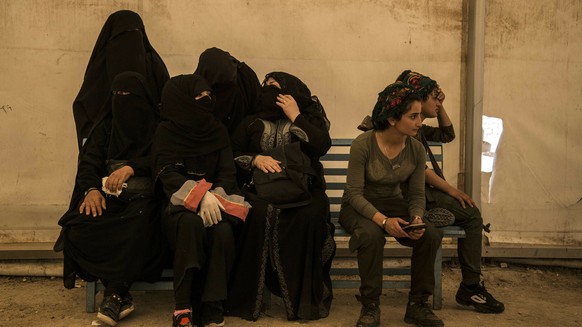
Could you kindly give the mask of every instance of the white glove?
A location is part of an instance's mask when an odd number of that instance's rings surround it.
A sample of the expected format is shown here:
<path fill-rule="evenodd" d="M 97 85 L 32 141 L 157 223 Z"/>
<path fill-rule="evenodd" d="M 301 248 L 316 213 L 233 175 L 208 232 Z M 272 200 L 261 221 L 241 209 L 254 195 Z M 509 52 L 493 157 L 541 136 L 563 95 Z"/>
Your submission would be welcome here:
<path fill-rule="evenodd" d="M 224 210 L 224 207 L 220 203 L 216 197 L 211 192 L 207 191 L 201 200 L 198 214 L 203 220 L 205 227 L 209 227 L 217 223 L 222 220 L 220 209 Z"/>

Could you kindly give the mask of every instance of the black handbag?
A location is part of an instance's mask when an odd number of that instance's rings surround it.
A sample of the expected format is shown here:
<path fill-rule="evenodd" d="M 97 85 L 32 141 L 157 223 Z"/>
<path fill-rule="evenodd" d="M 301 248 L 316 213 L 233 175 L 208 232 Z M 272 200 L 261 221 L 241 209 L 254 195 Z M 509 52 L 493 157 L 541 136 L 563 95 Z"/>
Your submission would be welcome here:
<path fill-rule="evenodd" d="M 132 201 L 137 199 L 144 198 L 152 197 L 154 194 L 154 187 L 153 178 L 148 176 L 132 176 L 125 182 L 126 186 L 123 188 L 121 193 L 118 198 L 122 200 L 128 201 Z M 110 174 L 120 168 L 127 165 L 127 160 L 107 160 L 107 167 L 109 174 Z"/>
<path fill-rule="evenodd" d="M 270 156 L 281 162 L 282 171 L 277 173 L 265 173 L 256 167 L 253 172 L 253 182 L 257 197 L 270 203 L 279 208 L 288 208 L 302 206 L 311 203 L 310 187 L 311 183 L 311 178 L 316 175 L 315 171 L 311 166 L 311 160 L 301 149 L 300 142 L 295 142 L 281 146 L 265 151 L 262 155 Z"/>

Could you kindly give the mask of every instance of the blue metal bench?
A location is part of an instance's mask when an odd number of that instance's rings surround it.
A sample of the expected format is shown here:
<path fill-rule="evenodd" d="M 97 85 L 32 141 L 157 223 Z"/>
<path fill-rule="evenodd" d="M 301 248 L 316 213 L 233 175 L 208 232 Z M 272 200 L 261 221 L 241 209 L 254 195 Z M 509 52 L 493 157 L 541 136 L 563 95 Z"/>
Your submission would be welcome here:
<path fill-rule="evenodd" d="M 339 224 L 338 220 L 342 194 L 344 189 L 349 157 L 349 149 L 353 139 L 332 139 L 332 149 L 321 160 L 324 166 L 327 185 L 327 191 L 330 201 L 331 218 L 336 228 L 335 235 L 336 241 L 340 238 L 348 239 L 349 235 Z M 334 267 L 331 271 L 333 288 L 359 288 L 360 280 L 335 278 L 349 276 L 358 276 L 358 268 L 350 268 Z M 137 282 L 132 285 L 132 290 L 137 291 L 164 290 L 173 290 L 173 270 L 165 270 L 160 281 L 155 283 Z M 433 292 L 433 309 L 442 309 L 442 245 L 438 250 L 435 262 L 435 288 Z M 99 282 L 86 282 L 86 312 L 95 312 L 95 297 L 98 292 L 104 289 L 103 285 Z M 410 281 L 401 279 L 393 280 L 386 279 L 383 283 L 383 288 L 401 288 L 405 289 L 410 287 Z M 442 228 L 445 237 L 456 238 L 466 237 L 463 228 L 450 226 Z M 384 268 L 384 276 L 410 276 L 410 268 Z M 385 249 L 385 256 L 393 256 L 397 254 L 401 256 L 409 256 L 411 252 L 409 248 L 404 247 L 397 249 Z M 441 143 L 430 143 L 431 149 L 442 168 L 443 161 Z M 347 247 L 338 247 L 335 258 L 350 257 L 355 259 L 355 255 L 350 253 Z M 389 253 L 390 250 L 397 253 Z M 426 163 L 430 166 L 430 162 Z"/>

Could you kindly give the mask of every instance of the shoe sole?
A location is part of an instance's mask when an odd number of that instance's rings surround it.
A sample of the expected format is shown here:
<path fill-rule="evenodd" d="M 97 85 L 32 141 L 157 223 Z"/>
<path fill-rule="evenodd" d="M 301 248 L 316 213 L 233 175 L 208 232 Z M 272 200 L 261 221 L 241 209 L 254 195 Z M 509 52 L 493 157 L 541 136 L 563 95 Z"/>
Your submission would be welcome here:
<path fill-rule="evenodd" d="M 119 316 L 119 320 L 123 319 L 133 312 L 135 309 L 134 305 L 129 306 L 131 307 L 126 308 L 121 311 L 120 312 Z"/>
<path fill-rule="evenodd" d="M 458 305 L 464 308 L 470 309 L 471 308 L 478 312 L 482 313 L 486 313 L 497 314 L 501 313 L 504 311 L 504 307 L 500 310 L 491 309 L 490 307 L 485 306 L 476 304 L 472 302 L 463 300 L 463 299 L 456 298 L 456 301 Z"/>
<path fill-rule="evenodd" d="M 430 222 L 436 227 L 443 227 L 451 225 L 454 223 L 455 219 L 454 215 L 449 211 L 445 209 L 441 208 L 433 208 L 435 209 L 428 210 L 424 218 Z"/>
<path fill-rule="evenodd" d="M 225 325 L 225 320 L 221 321 L 223 322 L 217 323 L 204 324 L 205 327 L 221 327 Z"/>
<path fill-rule="evenodd" d="M 116 326 L 117 324 L 117 322 L 111 318 L 99 312 L 97 315 L 97 318 L 101 321 L 110 326 Z"/>

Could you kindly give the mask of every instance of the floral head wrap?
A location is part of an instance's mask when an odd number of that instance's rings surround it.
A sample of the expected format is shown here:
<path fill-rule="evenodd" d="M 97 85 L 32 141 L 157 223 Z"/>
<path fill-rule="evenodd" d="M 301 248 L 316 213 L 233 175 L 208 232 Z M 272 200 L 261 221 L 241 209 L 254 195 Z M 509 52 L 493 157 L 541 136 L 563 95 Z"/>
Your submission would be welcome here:
<path fill-rule="evenodd" d="M 418 94 L 414 87 L 411 85 L 400 82 L 395 82 L 395 83 L 388 85 L 383 91 L 379 93 L 378 99 L 374 107 L 372 114 L 372 122 L 375 130 L 382 130 L 387 123 L 388 118 L 393 117 L 400 118 L 407 108 L 408 101 L 407 100 L 409 96 Z"/>
<path fill-rule="evenodd" d="M 414 87 L 420 97 L 424 100 L 426 100 L 428 96 L 434 89 L 439 87 L 436 81 L 427 76 L 414 72 L 410 70 L 406 70 L 400 74 L 396 81 L 405 83 L 410 85 Z"/>

